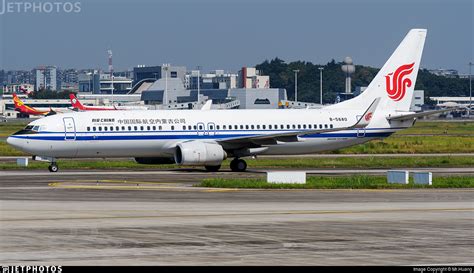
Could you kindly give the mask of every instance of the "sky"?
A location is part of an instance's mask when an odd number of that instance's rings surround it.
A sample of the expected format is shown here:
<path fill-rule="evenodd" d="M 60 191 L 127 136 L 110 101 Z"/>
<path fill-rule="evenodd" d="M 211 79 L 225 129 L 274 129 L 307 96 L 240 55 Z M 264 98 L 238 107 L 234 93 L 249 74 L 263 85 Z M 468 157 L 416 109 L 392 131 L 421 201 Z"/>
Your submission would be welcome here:
<path fill-rule="evenodd" d="M 26 2 L 46 4 L 47 0 L 0 0 L 0 69 L 15 70 L 29 70 L 39 65 L 55 65 L 61 68 L 99 68 L 107 70 L 107 48 L 113 51 L 114 71 L 128 70 L 138 65 L 160 65 L 164 63 L 187 66 L 188 70 L 199 66 L 205 71 L 220 69 L 235 73 L 243 66 L 250 66 L 278 57 L 288 62 L 300 60 L 324 64 L 334 59 L 341 62 L 345 56 L 351 56 L 356 64 L 381 67 L 411 28 L 427 28 L 428 32 L 421 67 L 430 69 L 441 68 L 456 69 L 462 74 L 467 74 L 469 70 L 468 62 L 474 61 L 474 0 L 229 0 L 53 0 L 49 3 L 61 2 L 62 6 L 51 12 L 25 10 Z M 64 11 L 72 5 L 80 7 L 70 12 Z M 18 2 L 22 2 L 20 8 L 13 6 Z"/>

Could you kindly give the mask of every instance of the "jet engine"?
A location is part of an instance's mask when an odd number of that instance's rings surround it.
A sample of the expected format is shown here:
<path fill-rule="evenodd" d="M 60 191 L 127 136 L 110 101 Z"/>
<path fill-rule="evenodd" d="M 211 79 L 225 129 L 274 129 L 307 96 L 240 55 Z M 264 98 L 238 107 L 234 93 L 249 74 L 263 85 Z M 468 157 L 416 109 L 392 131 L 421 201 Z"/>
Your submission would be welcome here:
<path fill-rule="evenodd" d="M 228 156 L 222 147 L 222 146 L 216 143 L 209 143 L 198 141 L 190 141 L 188 142 L 179 143 L 176 148 L 174 156 L 175 162 L 179 165 L 186 165 L 209 166 L 217 166 L 221 165 L 222 161 Z"/>

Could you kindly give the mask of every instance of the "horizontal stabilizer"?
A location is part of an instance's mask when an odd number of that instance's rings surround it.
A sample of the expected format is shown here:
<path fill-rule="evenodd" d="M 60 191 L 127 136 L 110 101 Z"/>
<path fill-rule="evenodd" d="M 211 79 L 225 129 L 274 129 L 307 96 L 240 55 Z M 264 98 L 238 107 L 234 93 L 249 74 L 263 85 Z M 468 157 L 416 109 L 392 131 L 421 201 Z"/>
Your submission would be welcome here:
<path fill-rule="evenodd" d="M 452 108 L 448 108 L 440 110 L 427 111 L 423 112 L 415 113 L 411 113 L 395 115 L 387 116 L 387 120 L 393 121 L 396 120 L 400 121 L 413 119 L 414 118 L 428 116 L 440 113 L 452 111 L 461 109 L 461 107 L 456 107 Z"/>

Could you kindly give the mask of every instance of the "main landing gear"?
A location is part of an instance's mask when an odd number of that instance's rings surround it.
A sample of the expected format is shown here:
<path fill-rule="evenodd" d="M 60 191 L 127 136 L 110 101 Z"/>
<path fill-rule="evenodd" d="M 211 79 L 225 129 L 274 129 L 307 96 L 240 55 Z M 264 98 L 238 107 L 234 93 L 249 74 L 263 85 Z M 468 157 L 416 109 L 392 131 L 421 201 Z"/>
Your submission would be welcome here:
<path fill-rule="evenodd" d="M 231 161 L 230 166 L 231 170 L 235 172 L 243 172 L 245 171 L 247 167 L 247 163 L 243 160 L 238 158 L 236 158 Z"/>

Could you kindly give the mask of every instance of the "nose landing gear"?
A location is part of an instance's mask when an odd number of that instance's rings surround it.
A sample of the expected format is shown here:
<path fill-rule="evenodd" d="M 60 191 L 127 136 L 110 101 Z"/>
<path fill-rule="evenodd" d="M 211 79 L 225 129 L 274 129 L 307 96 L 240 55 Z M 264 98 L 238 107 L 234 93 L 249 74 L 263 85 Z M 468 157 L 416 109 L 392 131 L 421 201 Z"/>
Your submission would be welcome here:
<path fill-rule="evenodd" d="M 50 166 L 49 164 L 48 169 L 50 172 L 57 172 L 59 168 L 56 162 L 56 158 L 43 156 L 34 156 L 33 155 L 32 160 L 46 162 L 50 162 Z"/>
<path fill-rule="evenodd" d="M 57 164 L 55 163 L 57 162 L 53 162 L 48 166 L 48 170 L 51 172 L 57 172 L 58 170 L 59 169 Z"/>

